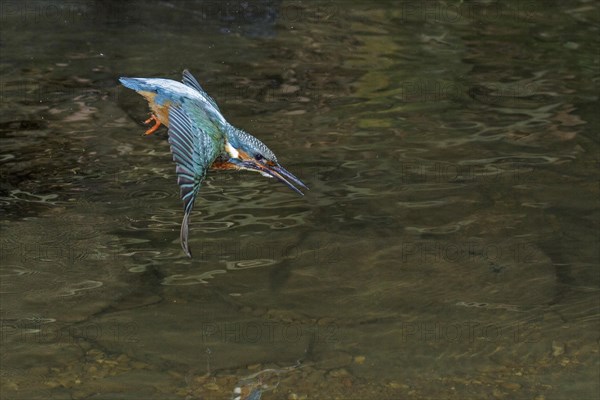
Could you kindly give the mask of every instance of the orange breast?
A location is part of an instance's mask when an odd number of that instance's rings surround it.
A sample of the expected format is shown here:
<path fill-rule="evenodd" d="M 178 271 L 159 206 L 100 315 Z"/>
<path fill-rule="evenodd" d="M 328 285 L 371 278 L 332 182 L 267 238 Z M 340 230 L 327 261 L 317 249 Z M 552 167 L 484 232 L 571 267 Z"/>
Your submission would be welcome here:
<path fill-rule="evenodd" d="M 225 160 L 218 159 L 213 162 L 213 163 L 210 168 L 214 170 L 236 170 L 240 168 L 234 164 L 229 162 Z"/>
<path fill-rule="evenodd" d="M 171 102 L 166 102 L 162 105 L 158 105 L 155 101 L 156 93 L 145 91 L 139 91 L 138 93 L 143 96 L 147 100 L 152 111 L 156 116 L 161 123 L 168 127 L 169 125 L 169 121 L 168 117 L 169 113 L 169 109 L 171 105 Z"/>

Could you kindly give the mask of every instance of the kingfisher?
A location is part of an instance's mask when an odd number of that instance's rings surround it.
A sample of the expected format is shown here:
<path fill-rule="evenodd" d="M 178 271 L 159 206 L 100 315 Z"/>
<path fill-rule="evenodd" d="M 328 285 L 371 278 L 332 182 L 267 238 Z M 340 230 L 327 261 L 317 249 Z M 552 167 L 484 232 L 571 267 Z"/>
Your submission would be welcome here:
<path fill-rule="evenodd" d="M 123 77 L 119 78 L 122 85 L 137 92 L 148 101 L 152 114 L 145 124 L 155 123 L 144 133 L 149 136 L 164 124 L 168 129 L 168 140 L 173 158 L 184 212 L 180 233 L 180 241 L 183 250 L 188 257 L 192 257 L 188 242 L 190 217 L 197 195 L 208 170 L 245 170 L 257 172 L 264 176 L 277 179 L 299 194 L 304 195 L 295 185 L 308 189 L 304 183 L 280 165 L 274 153 L 262 142 L 248 133 L 231 125 L 223 116 L 216 102 L 212 99 L 188 70 L 184 70 L 182 82 L 160 78 L 137 78 Z"/>

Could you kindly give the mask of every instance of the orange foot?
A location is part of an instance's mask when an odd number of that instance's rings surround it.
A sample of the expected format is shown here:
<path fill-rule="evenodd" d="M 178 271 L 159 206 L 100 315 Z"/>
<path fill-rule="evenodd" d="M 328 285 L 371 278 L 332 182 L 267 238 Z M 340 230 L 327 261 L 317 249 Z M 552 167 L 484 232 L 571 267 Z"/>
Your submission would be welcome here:
<path fill-rule="evenodd" d="M 145 135 L 149 135 L 153 133 L 160 127 L 161 123 L 153 113 L 152 116 L 145 121 L 144 120 L 144 124 L 148 124 L 153 121 L 155 121 L 155 125 L 154 125 L 149 129 L 145 132 Z"/>

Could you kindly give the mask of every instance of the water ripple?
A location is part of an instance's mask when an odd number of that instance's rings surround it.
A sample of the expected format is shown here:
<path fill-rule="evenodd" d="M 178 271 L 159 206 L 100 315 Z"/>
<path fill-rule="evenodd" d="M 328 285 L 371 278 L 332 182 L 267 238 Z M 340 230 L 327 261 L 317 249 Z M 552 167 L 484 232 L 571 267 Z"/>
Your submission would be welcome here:
<path fill-rule="evenodd" d="M 90 280 L 85 280 L 68 286 L 63 288 L 61 296 L 66 297 L 75 295 L 82 291 L 91 290 L 103 286 L 102 282 Z"/>
<path fill-rule="evenodd" d="M 254 259 L 252 260 L 226 261 L 225 260 L 227 270 L 239 270 L 257 268 L 273 265 L 277 262 L 272 259 Z"/>
<path fill-rule="evenodd" d="M 226 270 L 213 270 L 197 275 L 184 275 L 178 274 L 169 276 L 165 278 L 162 283 L 163 285 L 172 286 L 184 286 L 201 284 L 205 284 L 209 283 L 208 280 L 213 279 L 214 275 L 226 273 Z"/>

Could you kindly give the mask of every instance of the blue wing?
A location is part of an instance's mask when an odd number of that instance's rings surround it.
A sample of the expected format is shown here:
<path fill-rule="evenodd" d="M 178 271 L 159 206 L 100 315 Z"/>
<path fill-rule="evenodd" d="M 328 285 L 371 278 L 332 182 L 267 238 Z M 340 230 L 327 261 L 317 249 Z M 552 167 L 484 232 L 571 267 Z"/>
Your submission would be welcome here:
<path fill-rule="evenodd" d="M 207 92 L 203 89 L 199 83 L 191 73 L 186 68 L 183 73 L 182 83 L 196 90 L 203 95 L 208 102 L 218 111 L 221 112 L 217 104 L 214 99 L 209 96 Z"/>
<path fill-rule="evenodd" d="M 219 135 L 215 134 L 214 127 L 204 119 L 201 124 L 196 122 L 194 110 L 186 111 L 189 107 L 185 104 L 171 107 L 169 111 L 169 141 L 173 158 L 176 164 L 177 179 L 184 208 L 184 215 L 182 223 L 180 237 L 182 247 L 187 256 L 191 257 L 188 241 L 190 216 L 197 195 L 201 184 L 205 177 L 207 171 L 217 157 L 220 152 Z"/>
<path fill-rule="evenodd" d="M 200 121 L 207 118 L 222 128 L 226 126 L 227 122 L 220 112 L 217 104 L 202 88 L 196 80 L 188 71 L 184 71 L 183 82 L 178 82 L 173 80 L 160 78 L 131 78 L 123 77 L 119 78 L 120 82 L 126 87 L 134 90 L 143 95 L 150 103 L 161 106 L 181 105 L 187 101 L 191 107 L 195 109 L 195 114 L 199 110 L 203 110 L 203 115 L 191 116 L 194 122 Z M 155 96 L 148 97 L 144 92 L 154 93 Z"/>

